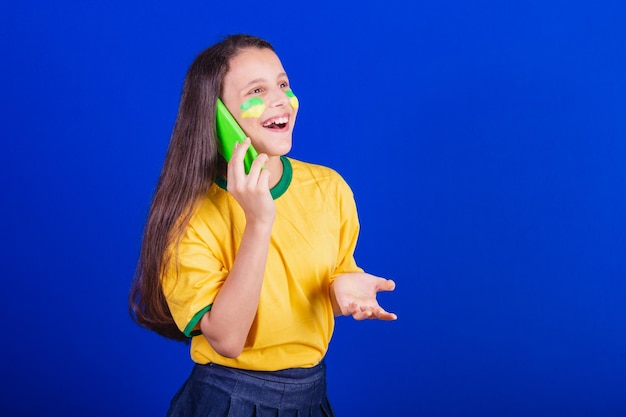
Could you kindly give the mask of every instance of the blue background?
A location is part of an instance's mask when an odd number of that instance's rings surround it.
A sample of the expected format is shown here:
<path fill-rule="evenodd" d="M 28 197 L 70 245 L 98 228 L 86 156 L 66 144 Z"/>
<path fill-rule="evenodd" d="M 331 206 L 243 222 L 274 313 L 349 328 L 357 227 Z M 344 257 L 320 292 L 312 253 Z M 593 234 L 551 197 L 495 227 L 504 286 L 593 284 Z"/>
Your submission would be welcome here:
<path fill-rule="evenodd" d="M 339 416 L 626 416 L 626 4 L 622 1 L 539 1 L 512 2 L 451 0 L 276 3 L 252 1 L 157 2 L 116 0 L 84 2 L 61 1 L 4 2 L 0 5 L 1 113 L 0 179 L 2 186 L 1 257 L 3 338 L 0 360 L 2 381 L 1 416 L 160 416 L 192 367 L 185 345 L 160 338 L 132 323 L 127 312 L 127 295 L 139 249 L 142 229 L 173 126 L 184 74 L 196 54 L 228 33 L 247 32 L 269 39 L 277 49 L 301 103 L 291 157 L 332 166 L 348 180 L 356 196 L 362 227 L 356 258 L 367 271 L 396 280 L 396 292 L 380 295 L 380 302 L 400 317 L 395 323 L 339 319 L 328 357 L 330 395 Z"/>

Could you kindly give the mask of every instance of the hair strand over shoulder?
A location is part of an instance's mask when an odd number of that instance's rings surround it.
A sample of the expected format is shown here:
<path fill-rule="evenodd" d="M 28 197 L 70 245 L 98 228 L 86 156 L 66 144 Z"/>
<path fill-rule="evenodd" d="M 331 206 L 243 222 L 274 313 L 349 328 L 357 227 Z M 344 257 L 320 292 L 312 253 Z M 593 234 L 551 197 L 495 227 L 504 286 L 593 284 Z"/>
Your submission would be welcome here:
<path fill-rule="evenodd" d="M 178 112 L 165 159 L 148 214 L 143 234 L 139 258 L 129 294 L 129 313 L 136 323 L 167 338 L 182 341 L 190 340 L 174 322 L 162 288 L 161 279 L 173 257 L 177 243 L 193 213 L 195 203 L 208 192 L 210 186 L 225 168 L 225 162 L 217 152 L 215 119 L 216 103 L 221 94 L 222 84 L 232 58 L 246 48 L 265 48 L 273 50 L 272 46 L 262 39 L 244 34 L 228 35 L 220 42 L 202 51 L 195 59 L 187 71 L 183 85 Z"/>

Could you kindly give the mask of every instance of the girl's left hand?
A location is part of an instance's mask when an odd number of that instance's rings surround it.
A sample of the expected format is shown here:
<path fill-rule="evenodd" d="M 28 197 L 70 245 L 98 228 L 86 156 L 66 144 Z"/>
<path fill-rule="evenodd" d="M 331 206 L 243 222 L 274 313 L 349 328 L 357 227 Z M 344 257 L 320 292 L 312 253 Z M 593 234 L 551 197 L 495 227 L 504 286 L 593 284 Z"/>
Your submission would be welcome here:
<path fill-rule="evenodd" d="M 379 291 L 393 291 L 396 283 L 392 280 L 379 277 L 364 272 L 362 273 L 348 273 L 337 276 L 331 285 L 330 291 L 335 315 L 353 316 L 356 320 L 370 319 L 391 320 L 397 320 L 396 314 L 388 312 L 379 305 L 376 296 Z"/>

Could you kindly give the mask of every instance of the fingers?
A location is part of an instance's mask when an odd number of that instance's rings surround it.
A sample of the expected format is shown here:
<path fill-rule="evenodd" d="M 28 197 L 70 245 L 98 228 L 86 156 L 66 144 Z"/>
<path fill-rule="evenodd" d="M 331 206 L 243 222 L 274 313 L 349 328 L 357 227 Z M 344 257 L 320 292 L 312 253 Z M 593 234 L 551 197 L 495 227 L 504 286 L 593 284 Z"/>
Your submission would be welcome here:
<path fill-rule="evenodd" d="M 252 162 L 248 176 L 252 178 L 256 178 L 258 177 L 260 178 L 267 177 L 268 180 L 270 172 L 267 170 L 262 169 L 269 159 L 268 155 L 261 153 Z"/>
<path fill-rule="evenodd" d="M 245 173 L 243 165 L 244 156 L 251 143 L 250 138 L 246 138 L 243 143 L 235 142 L 235 143 L 232 155 L 227 167 L 227 177 L 230 181 L 241 181 L 245 177 Z"/>
<path fill-rule="evenodd" d="M 386 321 L 395 320 L 397 319 L 397 316 L 393 313 L 388 312 L 382 308 L 378 307 L 372 308 L 365 307 L 361 309 L 368 319 L 377 319 Z"/>
<path fill-rule="evenodd" d="M 355 303 L 354 302 L 349 304 L 344 313 L 344 315 L 350 315 L 356 320 L 362 320 L 366 319 L 370 317 L 372 313 L 369 311 L 360 307 Z"/>
<path fill-rule="evenodd" d="M 393 313 L 388 312 L 379 306 L 374 307 L 370 306 L 360 306 L 356 303 L 351 303 L 347 308 L 346 315 L 351 315 L 355 320 L 376 319 L 387 321 L 397 320 L 397 315 Z"/>
<path fill-rule="evenodd" d="M 248 174 L 245 173 L 244 166 L 244 161 L 246 153 L 251 144 L 250 138 L 248 137 L 241 143 L 236 142 L 234 146 L 233 153 L 227 169 L 228 169 L 227 174 L 229 179 L 229 183 L 233 182 L 243 184 L 247 176 L 248 183 L 255 184 L 259 182 L 262 184 L 269 184 L 269 172 L 265 173 L 262 169 L 264 165 L 269 159 L 267 155 L 263 154 L 259 154 L 252 163 Z"/>
<path fill-rule="evenodd" d="M 384 312 L 374 318 L 376 318 L 380 320 L 387 321 L 392 321 L 397 320 L 397 316 L 396 314 L 384 311 Z"/>

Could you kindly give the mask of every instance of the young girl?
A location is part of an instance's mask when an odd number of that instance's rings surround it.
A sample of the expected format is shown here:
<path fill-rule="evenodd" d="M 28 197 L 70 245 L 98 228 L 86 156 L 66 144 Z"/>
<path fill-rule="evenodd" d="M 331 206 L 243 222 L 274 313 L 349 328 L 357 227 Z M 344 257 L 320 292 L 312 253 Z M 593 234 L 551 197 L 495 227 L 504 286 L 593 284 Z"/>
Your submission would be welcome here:
<path fill-rule="evenodd" d="M 250 35 L 231 35 L 202 52 L 193 62 L 185 78 L 177 119 L 145 228 L 137 272 L 130 291 L 130 308 L 133 320 L 167 338 L 190 341 L 190 353 L 195 365 L 188 379 L 172 400 L 168 416 L 334 416 L 327 394 L 324 358 L 334 329 L 334 317 L 341 315 L 362 319 L 396 320 L 396 316 L 380 307 L 376 298 L 378 291 L 393 291 L 395 282 L 365 273 L 354 261 L 359 225 L 353 194 L 341 176 L 332 169 L 285 157 L 291 148 L 298 104 L 286 73 L 271 44 Z M 219 97 L 249 138 L 235 147 L 228 164 L 217 150 L 216 107 Z M 259 153 L 246 175 L 243 156 L 251 145 Z"/>

